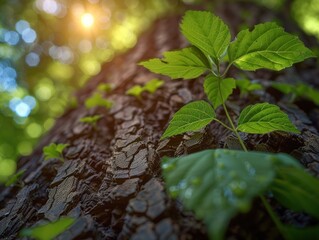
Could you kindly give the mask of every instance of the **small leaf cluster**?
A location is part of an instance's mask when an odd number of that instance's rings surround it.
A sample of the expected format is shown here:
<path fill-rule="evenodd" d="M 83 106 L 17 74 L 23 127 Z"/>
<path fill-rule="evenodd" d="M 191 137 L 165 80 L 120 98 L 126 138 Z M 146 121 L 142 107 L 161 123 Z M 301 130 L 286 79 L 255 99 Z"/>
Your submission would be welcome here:
<path fill-rule="evenodd" d="M 203 219 L 207 225 L 211 239 L 223 239 L 229 220 L 239 212 L 248 212 L 253 199 L 259 196 L 279 230 L 286 239 L 294 239 L 304 233 L 311 239 L 319 234 L 319 226 L 311 229 L 297 229 L 292 226 L 284 225 L 278 218 L 262 195 L 267 191 L 271 192 L 283 206 L 290 208 L 296 211 L 302 211 L 318 219 L 317 203 L 319 181 L 305 172 L 295 159 L 287 155 L 279 154 L 248 152 L 239 132 L 255 134 L 264 134 L 274 131 L 283 131 L 293 133 L 300 133 L 290 120 L 287 114 L 281 111 L 278 106 L 266 102 L 247 106 L 241 111 L 235 124 L 228 111 L 226 102 L 237 85 L 245 93 L 262 88 L 260 85 L 245 81 L 238 82 L 233 77 L 227 77 L 228 70 L 233 66 L 241 70 L 252 71 L 262 68 L 279 71 L 314 55 L 297 37 L 285 32 L 283 28 L 272 22 L 256 25 L 252 31 L 247 29 L 240 31 L 233 41 L 228 27 L 220 18 L 208 12 L 192 11 L 187 11 L 181 23 L 181 32 L 192 45 L 183 49 L 164 53 L 162 59 L 151 59 L 140 64 L 155 73 L 166 75 L 174 79 L 182 78 L 186 80 L 196 78 L 204 74 L 204 91 L 207 97 L 208 101 L 201 100 L 188 103 L 175 113 L 161 139 L 170 137 L 187 132 L 200 130 L 212 121 L 216 121 L 235 134 L 239 141 L 244 151 L 238 151 L 222 149 L 208 150 L 182 157 L 164 159 L 162 163 L 163 175 L 169 191 L 173 197 L 179 197 L 187 207 L 195 212 L 198 218 Z M 215 112 L 218 107 L 223 107 L 228 122 L 219 121 Z"/>
<path fill-rule="evenodd" d="M 149 81 L 143 86 L 139 85 L 135 85 L 126 91 L 126 94 L 129 95 L 134 96 L 139 99 L 141 98 L 141 94 L 144 92 L 148 92 L 151 94 L 155 93 L 157 89 L 161 87 L 164 83 L 164 81 L 157 79 L 153 79 Z"/>
<path fill-rule="evenodd" d="M 75 222 L 74 218 L 67 217 L 63 217 L 51 223 L 44 224 L 30 228 L 26 228 L 21 230 L 20 235 L 20 237 L 30 237 L 37 240 L 52 240 L 65 231 Z"/>
<path fill-rule="evenodd" d="M 14 185 L 21 185 L 23 184 L 19 184 L 19 182 L 21 178 L 25 171 L 25 169 L 21 169 L 23 170 L 20 170 L 8 178 L 9 179 L 5 182 L 5 186 L 8 187 Z"/>
<path fill-rule="evenodd" d="M 104 92 L 105 93 L 109 93 L 112 89 L 112 87 L 110 84 L 106 83 L 102 83 L 100 84 L 99 84 L 96 91 L 89 97 L 85 100 L 85 105 L 88 109 L 99 106 L 100 107 L 105 107 L 106 109 L 110 109 L 113 105 L 112 101 L 109 100 L 103 97 Z"/>
<path fill-rule="evenodd" d="M 64 161 L 63 155 L 62 154 L 64 149 L 70 145 L 68 144 L 58 144 L 52 143 L 49 145 L 44 147 L 43 150 L 43 155 L 44 153 L 45 160 L 54 159 L 58 159 L 62 161 Z"/>
<path fill-rule="evenodd" d="M 80 120 L 79 121 L 83 123 L 87 123 L 93 125 L 91 126 L 96 126 L 96 124 L 102 117 L 102 115 L 91 115 L 93 116 L 89 116 L 80 118 Z"/>

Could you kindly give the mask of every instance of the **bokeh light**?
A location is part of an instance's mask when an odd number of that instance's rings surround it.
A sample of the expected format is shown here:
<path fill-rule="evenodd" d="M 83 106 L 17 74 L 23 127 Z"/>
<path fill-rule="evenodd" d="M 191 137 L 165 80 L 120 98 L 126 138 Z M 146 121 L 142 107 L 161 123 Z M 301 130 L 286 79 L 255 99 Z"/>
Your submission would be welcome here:
<path fill-rule="evenodd" d="M 81 18 L 81 22 L 84 27 L 89 28 L 93 26 L 94 22 L 94 18 L 92 14 L 90 13 L 84 13 Z"/>

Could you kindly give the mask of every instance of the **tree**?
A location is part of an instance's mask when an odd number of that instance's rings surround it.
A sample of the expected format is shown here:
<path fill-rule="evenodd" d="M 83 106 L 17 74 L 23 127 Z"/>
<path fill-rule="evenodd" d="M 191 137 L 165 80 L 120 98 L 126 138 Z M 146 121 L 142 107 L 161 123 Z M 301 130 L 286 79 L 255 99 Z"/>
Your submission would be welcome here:
<path fill-rule="evenodd" d="M 171 115 L 185 103 L 200 98 L 203 93 L 199 81 L 166 81 L 164 85 L 153 94 L 143 93 L 140 99 L 124 94 L 130 87 L 147 82 L 156 76 L 136 64 L 142 60 L 160 56 L 163 51 L 180 48 L 187 43 L 179 34 L 179 17 L 174 16 L 159 20 L 139 40 L 135 48 L 103 65 L 101 72 L 96 76 L 82 89 L 77 92 L 78 106 L 65 112 L 52 129 L 42 140 L 31 156 L 20 159 L 18 169 L 25 169 L 22 179 L 24 186 L 20 188 L 16 186 L 1 189 L 0 200 L 0 236 L 14 239 L 22 228 L 41 223 L 45 219 L 51 221 L 67 215 L 75 218 L 76 222 L 58 238 L 63 239 L 87 238 L 92 239 L 181 239 L 206 239 L 207 235 L 202 223 L 196 220 L 193 214 L 185 210 L 179 202 L 171 200 L 165 192 L 159 165 L 161 156 L 174 156 L 197 151 L 201 149 L 221 147 L 236 148 L 237 143 L 217 123 L 201 132 L 159 141 L 165 127 Z M 284 99 L 279 103 L 297 125 L 299 129 L 303 129 L 303 134 L 298 136 L 286 134 L 271 134 L 271 138 L 255 136 L 245 139 L 251 149 L 290 153 L 296 157 L 313 172 L 318 175 L 319 136 L 309 117 L 315 110 L 316 106 L 301 110 L 302 104 L 295 105 L 286 103 Z M 279 235 L 269 217 L 257 200 L 252 213 L 238 216 L 231 224 L 227 235 L 245 238 L 251 237 L 264 239 L 275 238 Z M 256 6 L 234 4 L 219 7 L 218 12 L 238 28 L 239 10 L 246 9 L 256 13 L 256 22 L 264 18 L 272 18 L 272 13 Z M 84 102 L 97 91 L 100 83 L 110 83 L 115 86 L 110 93 L 102 92 L 104 97 L 113 102 L 112 108 L 98 107 L 86 109 Z M 64 152 L 65 161 L 55 160 L 44 161 L 42 148 L 51 143 L 64 143 L 69 145 Z M 257 101 L 263 99 L 281 99 L 281 95 L 270 88 L 264 95 L 256 94 L 247 97 L 246 101 Z M 264 71 L 260 71 L 250 76 L 255 78 L 270 79 L 291 77 L 291 72 L 282 72 L 278 75 Z M 315 62 L 309 61 L 295 66 L 293 75 L 302 76 L 307 70 L 316 68 Z M 94 115 L 102 115 L 96 126 L 80 121 L 81 118 Z M 279 208 L 285 221 L 293 221 L 295 216 Z M 240 106 L 241 102 L 235 97 L 232 102 Z M 297 215 L 303 217 L 302 224 L 306 224 L 308 220 L 302 215 Z M 232 109 L 236 112 L 235 104 Z"/>

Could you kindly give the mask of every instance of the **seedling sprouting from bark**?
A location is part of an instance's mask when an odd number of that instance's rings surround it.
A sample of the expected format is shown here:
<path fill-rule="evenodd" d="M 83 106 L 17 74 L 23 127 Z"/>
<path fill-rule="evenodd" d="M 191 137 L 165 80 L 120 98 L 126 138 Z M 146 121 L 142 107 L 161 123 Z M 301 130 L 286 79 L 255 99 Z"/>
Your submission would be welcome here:
<path fill-rule="evenodd" d="M 92 116 L 84 117 L 79 120 L 79 121 L 83 123 L 87 123 L 93 126 L 93 128 L 97 129 L 96 128 L 96 125 L 98 121 L 102 118 L 102 115 L 94 115 Z"/>
<path fill-rule="evenodd" d="M 74 218 L 67 217 L 63 217 L 53 222 L 40 225 L 29 228 L 22 229 L 20 233 L 20 237 L 30 237 L 37 240 L 50 240 L 54 239 L 59 235 L 65 231 L 75 222 Z"/>
<path fill-rule="evenodd" d="M 58 159 L 64 162 L 63 154 L 63 150 L 67 147 L 70 145 L 68 144 L 58 144 L 52 143 L 49 145 L 44 147 L 43 150 L 44 155 L 45 159 L 45 160 L 54 159 Z"/>
<path fill-rule="evenodd" d="M 126 91 L 126 94 L 129 95 L 134 96 L 139 99 L 141 99 L 141 94 L 144 92 L 148 92 L 151 94 L 155 93 L 156 90 L 161 87 L 164 83 L 164 81 L 157 79 L 153 79 L 149 81 L 143 86 L 139 85 L 135 85 Z"/>
<path fill-rule="evenodd" d="M 245 107 L 241 112 L 236 123 L 230 116 L 226 102 L 236 86 L 236 79 L 227 76 L 228 71 L 232 65 L 242 70 L 251 71 L 264 68 L 279 71 L 314 55 L 297 37 L 285 32 L 283 28 L 272 22 L 256 25 L 252 31 L 242 30 L 232 42 L 228 26 L 219 18 L 208 12 L 188 11 L 185 15 L 181 24 L 181 31 L 192 46 L 176 51 L 165 52 L 163 59 L 153 59 L 140 63 L 145 67 L 155 73 L 166 75 L 172 78 L 193 79 L 205 74 L 204 89 L 209 102 L 202 100 L 189 103 L 175 113 L 163 135 L 162 139 L 191 131 L 196 131 L 204 127 L 212 121 L 216 121 L 236 135 L 243 151 L 238 151 L 222 149 L 208 150 L 178 158 L 165 158 L 162 165 L 164 178 L 166 182 L 168 190 L 173 197 L 179 197 L 188 208 L 193 210 L 197 216 L 206 222 L 210 236 L 214 239 L 222 239 L 230 219 L 239 212 L 247 212 L 250 208 L 252 199 L 259 196 L 279 230 L 286 239 L 293 239 L 297 233 L 318 234 L 319 226 L 316 231 L 301 230 L 282 224 L 262 195 L 266 190 L 271 192 L 281 204 L 296 211 L 303 211 L 314 217 L 319 219 L 319 210 L 315 199 L 319 199 L 319 181 L 305 172 L 296 160 L 288 155 L 252 152 L 248 152 L 244 142 L 238 132 L 257 134 L 263 134 L 275 131 L 283 131 L 293 133 L 299 133 L 298 129 L 292 124 L 286 113 L 282 112 L 278 106 L 268 103 L 259 103 Z M 219 107 L 223 108 L 228 121 L 224 122 L 216 118 L 215 110 Z M 303 196 L 294 201 L 301 191 Z"/>

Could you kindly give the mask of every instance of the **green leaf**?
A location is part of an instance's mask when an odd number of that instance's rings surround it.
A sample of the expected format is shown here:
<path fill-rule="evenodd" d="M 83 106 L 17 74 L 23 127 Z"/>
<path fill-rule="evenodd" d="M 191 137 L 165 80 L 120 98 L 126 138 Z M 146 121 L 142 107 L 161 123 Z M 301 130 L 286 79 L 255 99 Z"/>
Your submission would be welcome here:
<path fill-rule="evenodd" d="M 5 186 L 8 187 L 15 184 L 19 181 L 23 174 L 26 170 L 24 169 L 22 170 L 21 170 L 9 177 L 7 181 L 5 182 Z"/>
<path fill-rule="evenodd" d="M 34 238 L 38 240 L 51 240 L 53 239 L 68 229 L 75 221 L 75 219 L 67 217 L 64 217 L 54 222 L 30 228 L 24 229 L 20 232 L 20 236 L 23 237 L 30 237 Z"/>
<path fill-rule="evenodd" d="M 193 47 L 189 47 L 178 51 L 172 51 L 163 53 L 164 57 L 163 59 L 151 59 L 147 61 L 141 62 L 140 64 L 151 71 L 155 73 L 166 75 L 173 79 L 182 78 L 187 79 L 191 79 L 195 78 L 199 76 L 209 69 L 211 69 L 207 59 L 197 48 Z"/>
<path fill-rule="evenodd" d="M 230 44 L 228 52 L 230 63 L 234 63 L 239 68 L 243 70 L 254 70 L 262 68 L 265 68 L 278 71 L 291 66 L 295 63 L 300 62 L 307 58 L 315 56 L 309 49 L 305 47 L 303 43 L 295 36 L 285 32 L 283 28 L 274 23 L 270 22 L 271 23 L 258 24 L 251 32 L 247 29 L 240 32 L 239 33 L 236 40 Z"/>
<path fill-rule="evenodd" d="M 164 83 L 164 81 L 162 80 L 157 79 L 153 79 L 149 81 L 144 85 L 143 90 L 148 92 L 152 94 L 155 93 L 156 90 L 161 87 Z"/>
<path fill-rule="evenodd" d="M 207 226 L 211 239 L 222 239 L 230 219 L 235 216 L 238 212 L 247 212 L 250 208 L 252 200 L 266 190 L 274 179 L 277 165 L 295 166 L 299 166 L 296 160 L 285 154 L 272 154 L 256 152 L 249 152 L 221 149 L 215 150 L 206 150 L 193 154 L 177 158 L 164 158 L 162 164 L 163 174 L 169 193 L 174 197 L 178 197 L 188 209 L 193 210 L 199 219 L 203 219 Z"/>
<path fill-rule="evenodd" d="M 289 119 L 287 114 L 281 111 L 279 107 L 275 105 L 267 103 L 259 103 L 254 105 L 250 105 L 243 110 L 240 114 L 238 122 L 238 130 L 243 132 L 257 134 L 263 134 L 268 133 L 274 131 L 283 131 L 287 132 L 300 133 L 298 129 L 293 125 Z"/>
<path fill-rule="evenodd" d="M 83 117 L 78 121 L 85 123 L 93 124 L 93 125 L 97 123 L 97 121 L 101 119 L 102 117 L 102 115 L 92 115 L 94 116 Z"/>
<path fill-rule="evenodd" d="M 285 237 L 289 240 L 311 239 L 318 239 L 319 233 L 319 225 L 307 227 L 305 228 L 298 228 L 290 226 L 284 225 L 281 227 L 284 232 L 285 232 Z"/>
<path fill-rule="evenodd" d="M 252 82 L 250 80 L 246 79 L 236 79 L 236 86 L 239 88 L 242 95 L 245 94 L 246 94 L 251 91 L 260 90 L 264 89 L 263 88 L 261 84 Z"/>
<path fill-rule="evenodd" d="M 305 212 L 319 219 L 319 210 L 318 206 L 319 192 L 319 180 L 308 173 L 303 170 L 305 169 L 299 169 L 288 167 L 280 167 L 277 171 L 277 176 L 274 182 L 271 186 L 271 189 L 276 199 L 284 206 L 295 211 L 300 212 Z"/>
<path fill-rule="evenodd" d="M 127 90 L 126 93 L 128 95 L 134 96 L 135 97 L 140 98 L 141 95 L 143 91 L 143 87 L 142 87 L 139 85 L 134 85 L 134 86 Z"/>
<path fill-rule="evenodd" d="M 50 145 L 46 146 L 43 149 L 43 153 L 46 161 L 47 160 L 52 159 L 54 158 L 59 159 L 63 161 L 62 153 L 65 148 L 69 146 L 69 144 L 59 144 L 51 143 Z"/>
<path fill-rule="evenodd" d="M 192 44 L 197 47 L 203 52 L 213 58 L 215 63 L 217 63 L 224 53 L 229 45 L 231 36 L 228 26 L 218 17 L 214 15 L 209 12 L 199 11 L 187 11 L 182 21 L 181 26 L 181 31 L 188 41 Z"/>
<path fill-rule="evenodd" d="M 164 133 L 161 139 L 162 139 L 187 132 L 200 130 L 213 120 L 215 117 L 215 113 L 213 109 L 210 104 L 204 101 L 196 101 L 187 104 L 174 114 L 173 118 L 170 122 L 168 127 Z"/>
<path fill-rule="evenodd" d="M 235 81 L 235 79 L 231 78 L 222 79 L 222 78 L 217 77 L 212 74 L 210 74 L 205 78 L 204 87 L 205 92 L 208 97 L 214 108 L 215 109 L 226 101 L 233 91 L 233 90 L 236 86 Z"/>
<path fill-rule="evenodd" d="M 108 109 L 110 109 L 112 106 L 113 105 L 112 102 L 106 99 L 104 99 L 100 93 L 94 93 L 94 94 L 85 100 L 85 105 L 87 108 L 91 108 L 99 106 L 104 107 Z"/>
<path fill-rule="evenodd" d="M 98 85 L 97 88 L 99 90 L 103 92 L 109 93 L 112 89 L 113 88 L 111 84 L 109 83 L 102 83 Z"/>
<path fill-rule="evenodd" d="M 297 93 L 296 91 L 296 87 L 294 85 L 286 83 L 282 83 L 275 82 L 271 83 L 271 86 L 281 92 L 285 94 L 289 94 L 292 93 L 296 94 Z"/>

